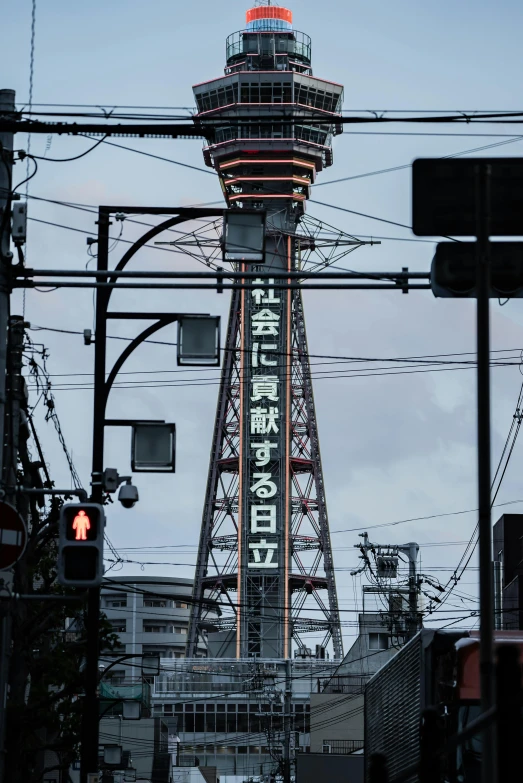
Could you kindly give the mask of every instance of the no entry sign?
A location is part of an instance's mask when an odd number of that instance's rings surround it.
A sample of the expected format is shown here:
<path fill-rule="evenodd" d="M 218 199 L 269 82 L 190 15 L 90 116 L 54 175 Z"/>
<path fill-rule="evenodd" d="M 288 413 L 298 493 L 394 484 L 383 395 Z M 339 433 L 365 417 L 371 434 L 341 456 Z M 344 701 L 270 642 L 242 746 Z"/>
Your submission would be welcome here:
<path fill-rule="evenodd" d="M 24 521 L 15 508 L 6 502 L 0 502 L 0 570 L 7 569 L 13 566 L 19 559 L 22 555 L 25 549 L 27 541 L 27 529 Z"/>

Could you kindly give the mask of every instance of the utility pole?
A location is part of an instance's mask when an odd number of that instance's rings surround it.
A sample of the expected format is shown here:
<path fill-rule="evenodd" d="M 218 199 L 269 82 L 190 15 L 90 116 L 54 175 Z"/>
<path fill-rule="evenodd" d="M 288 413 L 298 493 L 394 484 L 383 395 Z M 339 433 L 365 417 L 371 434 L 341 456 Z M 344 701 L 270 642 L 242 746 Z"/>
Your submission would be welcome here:
<path fill-rule="evenodd" d="M 362 533 L 363 543 L 355 545 L 361 552 L 360 558 L 364 564 L 356 570 L 351 572 L 351 576 L 369 569 L 379 583 L 377 587 L 368 588 L 369 592 L 389 593 L 389 598 L 394 594 L 405 595 L 408 603 L 408 610 L 406 614 L 405 630 L 406 640 L 410 640 L 421 627 L 421 619 L 419 611 L 419 597 L 422 581 L 417 571 L 417 562 L 419 551 L 419 545 L 413 541 L 403 545 L 374 544 L 368 541 L 368 533 Z M 387 580 L 397 579 L 398 557 L 400 553 L 408 556 L 409 572 L 407 587 L 392 587 L 390 580 L 386 586 L 381 587 L 381 580 Z M 368 554 L 373 554 L 375 561 L 375 573 Z M 392 619 L 390 631 L 392 634 Z"/>
<path fill-rule="evenodd" d="M 10 287 L 10 271 L 12 255 L 10 248 L 10 220 L 12 177 L 13 151 L 14 132 L 0 132 L 0 494 L 4 483 L 4 436 L 6 397 L 6 373 L 8 322 Z M 15 90 L 3 89 L 0 93 L 0 117 L 8 118 L 15 112 Z"/>
<path fill-rule="evenodd" d="M 290 657 L 285 660 L 285 683 L 284 706 L 284 726 L 283 771 L 283 783 L 290 783 L 291 779 L 291 725 L 292 715 L 291 711 L 292 703 L 292 671 L 291 667 L 292 663 Z"/>
<path fill-rule="evenodd" d="M 409 570 L 409 593 L 408 597 L 409 607 L 409 614 L 407 626 L 407 639 L 411 639 L 416 634 L 420 627 L 418 602 L 419 592 L 419 585 L 417 577 L 417 561 L 419 550 L 418 544 L 414 542 L 410 542 L 404 547 L 398 547 L 398 551 L 404 550 L 408 547 Z"/>
<path fill-rule="evenodd" d="M 81 740 L 82 753 L 81 758 L 81 783 L 89 783 L 98 774 L 99 710 L 98 679 L 100 594 L 100 587 L 93 587 L 88 589 L 88 601 L 86 625 L 87 644 L 85 678 L 85 701 L 82 717 Z M 107 306 L 111 291 L 96 289 L 96 319 L 95 362 L 94 374 L 95 382 L 92 465 L 92 502 L 103 504 L 103 492 L 102 479 L 104 460 L 104 430 L 106 399 L 104 386 L 105 378 L 106 352 Z M 98 224 L 98 270 L 106 271 L 108 267 L 108 242 L 110 221 L 108 212 L 100 210 Z"/>
<path fill-rule="evenodd" d="M 6 397 L 6 383 L 9 299 L 11 290 L 10 279 L 10 270 L 12 255 L 10 248 L 12 168 L 13 158 L 13 132 L 1 132 L 0 137 L 0 498 L 2 498 L 5 477 L 4 464 Z M 4 781 L 5 755 L 6 709 L 11 638 L 10 602 L 3 599 L 0 603 L 0 783 Z M 0 116 L 9 118 L 15 109 L 15 90 L 0 90 Z"/>
<path fill-rule="evenodd" d="M 12 316 L 9 321 L 9 337 L 6 342 L 9 346 L 9 354 L 6 358 L 5 367 L 8 371 L 9 385 L 8 393 L 9 401 L 7 408 L 2 411 L 5 417 L 5 447 L 2 451 L 4 456 L 5 492 L 5 500 L 16 507 L 17 466 L 19 446 L 20 418 L 24 396 L 22 369 L 23 364 L 22 355 L 24 336 L 24 319 L 19 316 Z M 5 598 L 1 600 L 0 613 L 0 783 L 4 783 L 5 775 L 6 747 L 5 743 L 6 729 L 6 713 L 12 641 L 11 598 Z M 6 571 L 7 580 L 10 580 L 10 572 Z M 8 223 L 8 234 L 10 228 Z"/>
<path fill-rule="evenodd" d="M 4 451 L 5 500 L 14 506 L 18 506 L 16 493 L 17 479 L 17 465 L 19 449 L 21 412 L 25 402 L 24 383 L 22 373 L 23 362 L 24 320 L 21 316 L 11 316 L 9 320 L 7 368 L 7 391 L 8 403 L 5 418 L 4 432 L 6 444 Z"/>

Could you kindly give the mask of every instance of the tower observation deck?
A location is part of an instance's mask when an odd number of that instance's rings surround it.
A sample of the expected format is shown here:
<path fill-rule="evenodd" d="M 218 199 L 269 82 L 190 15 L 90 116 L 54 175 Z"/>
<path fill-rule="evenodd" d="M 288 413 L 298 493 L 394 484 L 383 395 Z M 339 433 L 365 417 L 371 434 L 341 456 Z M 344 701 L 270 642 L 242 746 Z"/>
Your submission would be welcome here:
<path fill-rule="evenodd" d="M 316 174 L 332 164 L 332 137 L 341 131 L 340 114 L 344 87 L 312 75 L 310 37 L 293 29 L 291 10 L 273 5 L 259 5 L 246 12 L 246 28 L 227 37 L 225 76 L 193 86 L 200 123 L 211 122 L 217 132 L 212 144 L 204 148 L 205 163 L 218 173 L 225 199 L 230 209 L 264 209 L 267 213 L 265 265 L 247 268 L 274 272 L 274 278 L 260 280 L 258 288 L 233 291 L 203 515 L 187 653 L 189 657 L 197 657 L 203 640 L 211 657 L 238 658 L 287 658 L 294 655 L 323 657 L 329 644 L 336 659 L 342 656 L 342 641 L 301 292 L 281 287 L 287 271 L 296 271 L 304 237 L 299 228 Z M 206 598 L 219 602 L 223 615 L 206 618 Z"/>

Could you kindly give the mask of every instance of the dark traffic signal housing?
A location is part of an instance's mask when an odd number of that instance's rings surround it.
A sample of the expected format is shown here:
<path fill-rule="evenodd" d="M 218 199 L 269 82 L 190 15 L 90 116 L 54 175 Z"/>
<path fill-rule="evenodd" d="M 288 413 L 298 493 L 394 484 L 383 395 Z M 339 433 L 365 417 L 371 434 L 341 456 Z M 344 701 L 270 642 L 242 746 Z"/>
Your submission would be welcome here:
<path fill-rule="evenodd" d="M 100 586 L 103 576 L 103 549 L 105 522 L 105 513 L 102 505 L 91 503 L 64 504 L 61 510 L 59 530 L 58 582 L 64 586 L 89 587 Z"/>
<path fill-rule="evenodd" d="M 475 298 L 477 294 L 477 263 L 476 259 L 477 247 L 475 242 L 449 242 L 438 243 L 431 267 L 431 288 L 436 297 L 463 297 Z M 519 298 L 523 296 L 523 242 L 490 242 L 489 246 L 491 273 L 490 298 Z"/>

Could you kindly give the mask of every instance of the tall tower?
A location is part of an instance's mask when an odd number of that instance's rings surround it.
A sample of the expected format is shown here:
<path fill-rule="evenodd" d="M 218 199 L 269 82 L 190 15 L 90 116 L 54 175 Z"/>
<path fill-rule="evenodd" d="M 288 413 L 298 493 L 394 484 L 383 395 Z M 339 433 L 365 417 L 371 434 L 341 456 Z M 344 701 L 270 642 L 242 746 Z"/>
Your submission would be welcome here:
<path fill-rule="evenodd" d="M 332 136 L 339 132 L 343 86 L 312 76 L 310 37 L 292 28 L 292 11 L 270 4 L 259 4 L 246 12 L 246 28 L 227 38 L 225 76 L 194 86 L 199 122 L 218 124 L 214 143 L 204 149 L 205 162 L 218 173 L 227 205 L 232 209 L 263 209 L 267 210 L 266 264 L 239 268 L 274 272 L 274 278 L 259 281 L 255 288 L 233 291 L 204 508 L 188 642 L 188 657 L 195 657 L 202 640 L 207 642 L 210 657 L 261 658 L 290 658 L 293 644 L 303 656 L 314 648 L 320 657 L 331 640 L 335 658 L 342 657 L 342 641 L 301 291 L 278 287 L 287 282 L 286 271 L 298 270 L 302 249 L 310 239 L 299 232 L 306 200 L 317 172 L 332 164 Z M 218 600 L 223 614 L 217 618 L 206 599 Z"/>

